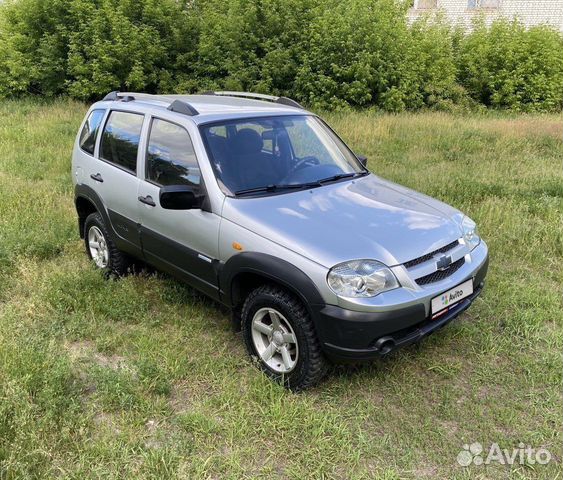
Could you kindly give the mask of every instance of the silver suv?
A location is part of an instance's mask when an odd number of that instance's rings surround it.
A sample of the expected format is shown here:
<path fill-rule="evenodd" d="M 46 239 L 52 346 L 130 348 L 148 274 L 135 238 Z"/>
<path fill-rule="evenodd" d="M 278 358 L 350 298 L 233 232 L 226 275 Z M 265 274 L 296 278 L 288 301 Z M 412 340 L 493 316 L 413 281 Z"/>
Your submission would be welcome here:
<path fill-rule="evenodd" d="M 488 265 L 488 250 L 471 219 L 448 205 L 378 177 L 366 169 L 366 158 L 354 154 L 324 121 L 289 98 L 234 92 L 212 92 L 200 95 L 161 96 L 112 92 L 89 109 L 74 146 L 72 171 L 80 235 L 85 241 L 86 251 L 98 268 L 120 275 L 127 272 L 134 257 L 175 276 L 232 309 L 234 326 L 241 329 L 248 352 L 267 374 L 295 391 L 311 386 L 322 379 L 329 361 L 355 361 L 372 359 L 419 340 L 450 322 L 470 305 L 483 288 Z"/>

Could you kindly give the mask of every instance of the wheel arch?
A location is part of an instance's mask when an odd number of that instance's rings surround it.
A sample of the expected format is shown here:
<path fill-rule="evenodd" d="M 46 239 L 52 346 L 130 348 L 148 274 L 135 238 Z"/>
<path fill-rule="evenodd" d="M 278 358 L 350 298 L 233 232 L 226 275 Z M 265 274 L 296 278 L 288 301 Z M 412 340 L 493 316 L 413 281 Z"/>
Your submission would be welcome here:
<path fill-rule="evenodd" d="M 84 238 L 84 227 L 86 218 L 92 213 L 99 212 L 107 226 L 111 229 L 111 223 L 109 222 L 109 218 L 101 200 L 97 193 L 90 187 L 86 185 L 75 185 L 75 206 L 78 216 L 78 222 L 80 238 Z"/>
<path fill-rule="evenodd" d="M 85 223 L 86 219 L 89 215 L 98 211 L 95 205 L 91 200 L 86 197 L 82 196 L 78 196 L 75 201 L 76 210 L 78 214 L 79 230 L 80 238 L 84 238 L 85 233 L 84 231 Z"/>
<path fill-rule="evenodd" d="M 237 319 L 237 313 L 240 309 L 248 293 L 261 284 L 270 283 L 276 284 L 292 293 L 302 302 L 313 319 L 314 313 L 313 305 L 319 305 L 325 303 L 312 279 L 296 266 L 287 261 L 271 255 L 253 252 L 243 252 L 232 257 L 225 263 L 219 275 L 220 285 L 224 298 L 224 303 L 230 306 L 235 313 L 234 318 L 235 323 Z"/>

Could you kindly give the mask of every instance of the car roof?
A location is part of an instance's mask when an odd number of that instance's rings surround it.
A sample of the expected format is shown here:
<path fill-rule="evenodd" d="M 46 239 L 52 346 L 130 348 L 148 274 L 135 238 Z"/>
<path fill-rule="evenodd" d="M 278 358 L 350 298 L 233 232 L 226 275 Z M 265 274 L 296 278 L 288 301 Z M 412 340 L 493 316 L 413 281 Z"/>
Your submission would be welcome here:
<path fill-rule="evenodd" d="M 192 95 L 155 95 L 131 92 L 112 92 L 103 100 L 94 105 L 108 104 L 112 107 L 126 102 L 128 106 L 138 106 L 140 111 L 150 111 L 167 110 L 176 100 L 186 104 L 188 109 L 195 109 L 195 113 L 183 113 L 175 111 L 177 115 L 188 115 L 197 124 L 209 123 L 226 120 L 264 116 L 305 114 L 309 113 L 292 100 L 281 97 L 274 97 L 263 95 L 234 92 L 230 95 L 226 92 Z"/>

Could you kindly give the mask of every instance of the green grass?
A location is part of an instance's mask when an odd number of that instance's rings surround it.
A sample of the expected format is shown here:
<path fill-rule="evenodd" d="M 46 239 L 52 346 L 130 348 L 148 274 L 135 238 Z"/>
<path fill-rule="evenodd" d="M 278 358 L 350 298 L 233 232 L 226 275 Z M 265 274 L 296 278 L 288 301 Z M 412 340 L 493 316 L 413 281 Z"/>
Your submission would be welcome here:
<path fill-rule="evenodd" d="M 107 281 L 90 266 L 78 237 L 70 176 L 70 154 L 76 130 L 87 106 L 67 101 L 52 103 L 5 101 L 0 104 L 0 478 L 219 478 L 364 479 L 443 478 L 561 478 L 562 463 L 563 235 L 562 118 L 553 116 L 454 116 L 435 113 L 393 116 L 362 113 L 328 115 L 328 120 L 355 150 L 369 156 L 369 167 L 380 175 L 449 202 L 475 218 L 492 252 L 486 292 L 465 315 L 435 336 L 388 359 L 361 367 L 338 367 L 320 387 L 297 396 L 273 384 L 249 364 L 240 337 L 231 332 L 227 312 L 189 288 L 163 275 L 142 275 Z M 550 449 L 555 458 L 549 465 L 460 467 L 455 459 L 463 444 L 477 441 L 487 446 L 494 442 L 512 451 L 521 442 Z"/>

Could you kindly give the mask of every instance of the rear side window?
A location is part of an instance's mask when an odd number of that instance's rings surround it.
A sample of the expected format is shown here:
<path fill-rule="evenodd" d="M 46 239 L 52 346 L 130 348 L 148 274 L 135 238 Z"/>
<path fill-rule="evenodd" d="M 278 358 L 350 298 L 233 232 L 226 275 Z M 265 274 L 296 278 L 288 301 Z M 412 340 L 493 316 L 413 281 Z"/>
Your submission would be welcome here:
<path fill-rule="evenodd" d="M 79 144 L 80 148 L 84 151 L 92 155 L 94 154 L 94 151 L 97 134 L 102 120 L 106 110 L 93 110 L 88 117 L 84 125 L 80 135 Z"/>
<path fill-rule="evenodd" d="M 102 136 L 100 151 L 100 158 L 121 167 L 133 173 L 136 172 L 137 155 L 144 115 L 126 112 L 112 111 L 106 123 Z"/>
<path fill-rule="evenodd" d="M 200 171 L 191 139 L 188 133 L 183 127 L 164 120 L 153 119 L 151 127 L 148 145 L 146 168 L 146 179 L 159 185 L 188 185 L 194 187 L 200 187 Z"/>

